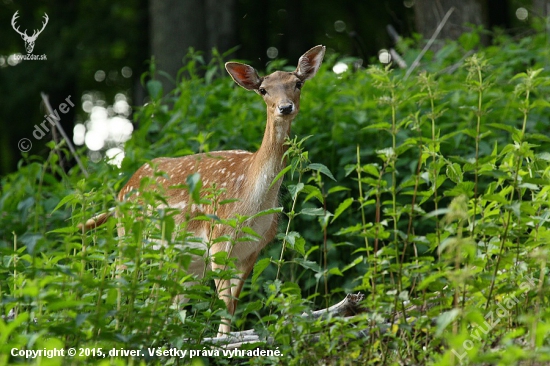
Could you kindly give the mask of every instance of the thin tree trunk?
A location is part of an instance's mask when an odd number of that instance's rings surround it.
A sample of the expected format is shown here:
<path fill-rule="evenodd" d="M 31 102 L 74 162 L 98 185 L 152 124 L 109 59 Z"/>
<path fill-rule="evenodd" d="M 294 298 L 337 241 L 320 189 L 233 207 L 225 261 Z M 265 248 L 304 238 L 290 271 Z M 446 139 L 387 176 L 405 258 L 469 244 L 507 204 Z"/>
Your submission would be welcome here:
<path fill-rule="evenodd" d="M 533 9 L 535 13 L 536 16 L 547 17 L 550 15 L 550 0 L 533 0 Z"/>
<path fill-rule="evenodd" d="M 151 53 L 155 58 L 158 70 L 166 71 L 174 80 L 178 71 L 183 65 L 183 60 L 191 47 L 198 51 L 204 51 L 208 60 L 210 52 L 214 47 L 223 52 L 235 45 L 234 8 L 235 0 L 150 0 L 149 8 L 151 29 L 150 33 Z M 165 93 L 173 88 L 174 84 L 161 77 Z"/>
<path fill-rule="evenodd" d="M 206 0 L 205 5 L 205 17 L 207 36 L 207 43 L 208 51 L 213 48 L 217 48 L 220 52 L 224 52 L 233 47 L 236 46 L 236 41 L 235 0 Z"/>

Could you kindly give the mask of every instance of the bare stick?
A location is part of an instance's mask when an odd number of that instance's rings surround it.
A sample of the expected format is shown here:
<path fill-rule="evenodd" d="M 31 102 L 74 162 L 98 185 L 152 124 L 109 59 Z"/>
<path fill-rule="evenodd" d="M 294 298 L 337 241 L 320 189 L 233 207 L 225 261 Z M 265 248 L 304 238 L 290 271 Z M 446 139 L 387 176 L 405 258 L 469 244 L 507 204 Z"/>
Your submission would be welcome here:
<path fill-rule="evenodd" d="M 442 20 L 439 24 L 434 33 L 426 45 L 419 54 L 410 67 L 407 71 L 406 75 L 405 75 L 404 79 L 407 80 L 410 75 L 415 68 L 419 65 L 421 59 L 434 42 L 450 16 L 455 9 L 453 6 L 447 12 Z"/>
<path fill-rule="evenodd" d="M 83 165 L 72 143 L 66 134 L 64 130 L 57 119 L 53 118 L 51 119 L 55 121 L 55 126 L 61 134 L 65 140 L 70 150 L 78 164 L 85 177 L 88 178 L 89 174 Z M 48 96 L 45 93 L 41 92 L 41 96 L 44 104 L 49 114 L 53 114 L 53 110 L 49 102 Z"/>
<path fill-rule="evenodd" d="M 407 68 L 407 64 L 406 62 L 401 56 L 394 48 L 390 48 L 390 53 L 392 62 L 395 62 L 399 67 L 403 69 Z"/>
<path fill-rule="evenodd" d="M 302 314 L 302 317 L 315 319 L 328 316 L 347 316 L 354 315 L 362 310 L 359 309 L 359 303 L 364 299 L 364 295 L 360 293 L 355 294 L 349 294 L 340 302 L 328 308 L 312 312 L 311 314 L 305 313 Z"/>
<path fill-rule="evenodd" d="M 275 339 L 269 335 L 266 339 L 253 331 L 255 330 L 248 330 L 250 331 L 236 332 L 232 332 L 228 335 L 212 338 L 205 338 L 202 344 L 211 344 L 212 348 L 226 349 L 228 350 L 241 348 L 244 344 L 249 344 L 262 343 L 256 346 L 261 349 L 264 345 L 271 346 L 275 345 Z M 371 336 L 372 332 L 375 331 L 384 334 L 388 333 L 391 328 L 391 323 L 380 323 L 373 327 L 366 326 L 363 328 L 355 328 L 346 335 L 353 333 L 357 339 L 358 338 L 365 339 Z M 321 337 L 319 334 L 312 334 L 308 336 L 308 342 L 316 343 L 320 341 Z M 354 317 L 344 317 L 343 320 L 351 323 Z M 407 319 L 407 324 L 414 324 L 416 320 L 412 319 Z"/>
<path fill-rule="evenodd" d="M 341 317 L 346 319 L 358 313 L 365 312 L 365 309 L 360 308 L 360 302 L 364 299 L 364 295 L 361 292 L 356 294 L 349 294 L 340 302 L 328 308 L 308 313 L 303 313 L 301 317 L 312 320 L 320 318 L 333 317 Z M 249 343 L 265 342 L 267 344 L 273 344 L 274 340 L 273 337 L 262 338 L 254 329 L 237 332 L 232 332 L 226 335 L 209 338 L 204 338 L 204 343 L 223 344 L 222 348 L 231 349 L 238 348 L 243 345 Z"/>
<path fill-rule="evenodd" d="M 401 37 L 394 27 L 390 24 L 389 23 L 386 27 L 387 32 L 390 37 L 395 44 L 397 44 L 400 42 L 401 38 Z"/>
<path fill-rule="evenodd" d="M 55 151 L 58 156 L 59 160 L 59 164 L 62 170 L 65 171 L 64 166 L 64 161 L 62 153 L 59 148 L 59 138 L 58 133 L 56 128 L 52 128 L 52 138 L 55 143 Z"/>
<path fill-rule="evenodd" d="M 440 71 L 439 74 L 445 73 L 450 74 L 454 73 L 464 62 L 467 58 L 471 56 L 474 52 L 473 50 L 470 50 L 456 63 Z"/>

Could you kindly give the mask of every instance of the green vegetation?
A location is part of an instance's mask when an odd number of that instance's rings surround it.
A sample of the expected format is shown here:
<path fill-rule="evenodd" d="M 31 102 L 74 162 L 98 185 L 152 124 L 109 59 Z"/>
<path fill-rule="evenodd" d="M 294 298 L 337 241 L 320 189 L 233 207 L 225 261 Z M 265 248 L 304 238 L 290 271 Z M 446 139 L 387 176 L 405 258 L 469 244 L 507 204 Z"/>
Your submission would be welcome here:
<path fill-rule="evenodd" d="M 405 70 L 376 67 L 335 74 L 330 69 L 338 59 L 329 57 L 318 75 L 304 86 L 300 113 L 292 128 L 297 137 L 289 141 L 289 166 L 282 195 L 282 220 L 278 239 L 262 254 L 242 294 L 233 329 L 254 329 L 273 338 L 273 344 L 259 346 L 283 353 L 281 357 L 244 357 L 239 362 L 254 364 L 495 364 L 510 365 L 522 360 L 548 362 L 550 322 L 547 264 L 550 254 L 550 136 L 550 98 L 549 47 L 544 32 L 519 39 L 498 36 L 493 46 L 475 51 L 479 37 L 472 33 L 423 58 L 422 71 L 405 78 Z M 257 149 L 263 132 L 266 111 L 259 97 L 235 86 L 229 77 L 222 77 L 221 57 L 208 65 L 204 78 L 199 77 L 200 55 L 191 54 L 184 72 L 188 75 L 168 97 L 161 100 L 154 65 L 145 79 L 152 101 L 136 113 L 137 129 L 126 147 L 126 156 L 121 169 L 107 164 L 86 162 L 91 174 L 86 180 L 76 168 L 66 173 L 57 166 L 58 156 L 54 149 L 46 161 L 25 156 L 16 173 L 3 178 L 0 199 L 0 313 L 0 363 L 38 363 L 34 360 L 9 356 L 12 348 L 38 350 L 58 348 L 119 349 L 143 350 L 144 357 L 104 357 L 87 353 L 80 357 L 43 359 L 44 364 L 81 363 L 130 364 L 222 364 L 236 361 L 222 357 L 184 358 L 149 355 L 149 349 L 203 350 L 202 339 L 214 336 L 225 305 L 215 295 L 212 278 L 232 276 L 234 269 L 208 274 L 203 281 L 184 287 L 193 279 L 184 272 L 192 250 L 175 246 L 153 249 L 150 240 L 162 238 L 172 241 L 174 211 L 158 209 L 148 213 L 133 204 L 115 202 L 117 192 L 140 165 L 153 158 L 232 148 Z M 366 312 L 347 319 L 305 320 L 300 314 L 332 305 L 351 292 L 364 292 Z M 81 234 L 76 225 L 110 206 L 128 214 L 89 233 Z M 197 199 L 201 182 L 193 175 L 186 184 Z M 191 302 L 177 307 L 171 299 L 183 293 Z M 130 234 L 118 239 L 115 228 L 118 220 Z M 412 58 L 418 53 L 405 43 L 400 51 Z M 208 192 L 209 204 L 219 204 L 216 191 Z M 239 228 L 244 217 L 222 222 Z M 145 202 L 157 200 L 158 194 L 143 194 Z M 355 337 L 359 330 L 369 331 L 365 338 Z M 229 262 L 222 254 L 213 260 Z M 216 217 L 202 217 L 217 223 Z"/>

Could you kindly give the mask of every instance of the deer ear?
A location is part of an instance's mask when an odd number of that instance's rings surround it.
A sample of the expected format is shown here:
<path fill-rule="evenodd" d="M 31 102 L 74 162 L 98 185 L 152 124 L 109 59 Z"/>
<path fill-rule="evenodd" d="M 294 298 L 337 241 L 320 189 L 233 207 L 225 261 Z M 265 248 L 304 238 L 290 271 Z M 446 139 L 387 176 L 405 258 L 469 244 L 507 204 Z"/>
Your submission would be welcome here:
<path fill-rule="evenodd" d="M 325 46 L 319 45 L 309 50 L 305 54 L 300 57 L 296 71 L 297 76 L 303 81 L 313 78 L 317 72 L 322 62 L 325 52 Z"/>
<path fill-rule="evenodd" d="M 227 71 L 231 76 L 236 83 L 242 87 L 248 90 L 257 90 L 260 86 L 261 80 L 254 68 L 248 65 L 234 62 L 228 62 L 224 65 Z"/>

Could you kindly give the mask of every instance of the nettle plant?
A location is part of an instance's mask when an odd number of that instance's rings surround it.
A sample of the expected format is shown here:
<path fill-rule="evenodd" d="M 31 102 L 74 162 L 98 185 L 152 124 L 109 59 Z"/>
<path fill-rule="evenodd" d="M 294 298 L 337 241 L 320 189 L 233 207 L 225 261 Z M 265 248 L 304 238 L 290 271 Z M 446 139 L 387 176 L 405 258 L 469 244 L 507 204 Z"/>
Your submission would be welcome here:
<path fill-rule="evenodd" d="M 403 70 L 375 66 L 338 75 L 329 70 L 337 59 L 329 57 L 308 88 L 292 130 L 299 136 L 288 140 L 288 165 L 277 179 L 285 175 L 279 233 L 273 244 L 263 251 L 242 291 L 233 323 L 237 329 L 253 329 L 271 341 L 242 347 L 278 348 L 284 356 L 242 359 L 249 364 L 349 363 L 372 364 L 511 364 L 522 360 L 547 361 L 548 307 L 547 275 L 550 159 L 549 114 L 550 78 L 544 67 L 550 53 L 542 34 L 513 42 L 502 36 L 495 44 L 474 54 L 470 37 L 445 45 L 436 55 L 428 55 L 422 71 L 407 78 Z M 204 63 L 198 53 L 191 53 L 184 71 L 188 77 L 163 99 L 153 64 L 146 83 L 152 100 L 134 116 L 139 127 L 126 147 L 127 154 L 121 169 L 109 165 L 88 163 L 91 179 L 83 180 L 76 168 L 66 173 L 58 165 L 58 150 L 69 156 L 62 146 L 54 146 L 46 161 L 26 156 L 17 173 L 3 178 L 0 200 L 0 278 L 1 330 L 0 363 L 25 361 L 8 355 L 12 347 L 34 349 L 70 347 L 202 349 L 205 338 L 213 337 L 227 311 L 211 280 L 234 278 L 237 274 L 227 254 L 210 259 L 226 266 L 226 270 L 210 271 L 199 281 L 186 271 L 195 250 L 171 243 L 192 240 L 183 229 L 174 237 L 176 209 L 155 207 L 163 198 L 163 190 L 144 189 L 155 182 L 153 178 L 141 180 L 141 203 L 116 203 L 115 196 L 138 167 L 156 156 L 174 156 L 232 148 L 256 150 L 266 121 L 262 104 L 244 90 L 234 89 L 230 78 L 215 78 L 222 70 L 221 56 L 208 65 L 204 78 L 197 71 Z M 336 317 L 309 319 L 302 314 L 332 305 L 351 292 L 364 292 L 363 313 L 347 318 Z M 226 204 L 215 187 L 205 192 L 199 175 L 191 175 L 183 185 L 193 202 L 216 207 Z M 112 207 L 124 214 L 87 234 L 77 229 L 77 224 Z M 243 232 L 242 238 L 253 241 L 255 234 L 244 226 L 247 216 L 222 220 L 214 214 L 198 218 L 214 225 L 226 225 Z M 144 363 L 178 363 L 177 358 L 146 358 Z M 116 237 L 116 224 L 125 226 L 126 236 Z M 189 299 L 187 304 L 173 303 L 180 294 Z M 85 355 L 79 360 L 92 363 L 98 359 Z M 231 363 L 221 357 L 205 362 Z M 154 245 L 164 239 L 168 246 Z"/>

